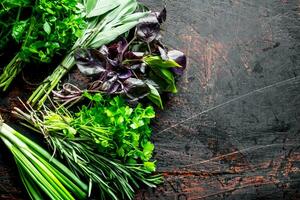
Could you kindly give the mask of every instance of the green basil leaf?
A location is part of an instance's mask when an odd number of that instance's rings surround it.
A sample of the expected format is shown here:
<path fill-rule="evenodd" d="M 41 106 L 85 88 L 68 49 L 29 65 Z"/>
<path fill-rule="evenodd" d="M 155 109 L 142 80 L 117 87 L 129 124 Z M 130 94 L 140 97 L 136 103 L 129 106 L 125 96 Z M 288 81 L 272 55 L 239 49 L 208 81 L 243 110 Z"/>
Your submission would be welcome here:
<path fill-rule="evenodd" d="M 174 75 L 167 69 L 162 68 L 158 68 L 150 66 L 152 70 L 158 77 L 155 77 L 152 75 L 153 82 L 154 81 L 159 85 L 162 90 L 166 92 L 177 93 L 177 90 L 175 82 Z"/>
<path fill-rule="evenodd" d="M 159 93 L 157 89 L 152 85 L 148 83 L 147 84 L 150 89 L 150 92 L 148 96 L 146 97 L 150 100 L 155 104 L 162 109 L 163 109 L 163 106 L 161 98 Z"/>
<path fill-rule="evenodd" d="M 165 68 L 182 67 L 179 64 L 172 59 L 167 60 L 163 60 L 160 56 L 147 56 L 143 58 L 144 62 L 148 65 L 152 66 L 153 67 L 161 68 Z"/>

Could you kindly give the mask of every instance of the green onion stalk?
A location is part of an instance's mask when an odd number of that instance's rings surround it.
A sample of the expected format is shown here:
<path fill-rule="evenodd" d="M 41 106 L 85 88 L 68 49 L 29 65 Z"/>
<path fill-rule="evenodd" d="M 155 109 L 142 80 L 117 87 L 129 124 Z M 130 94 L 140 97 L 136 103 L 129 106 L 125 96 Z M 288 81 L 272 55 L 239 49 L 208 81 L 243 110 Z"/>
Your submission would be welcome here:
<path fill-rule="evenodd" d="M 57 85 L 64 75 L 71 70 L 75 63 L 73 55 L 73 51 L 78 48 L 98 48 L 114 40 L 119 36 L 127 32 L 138 24 L 139 19 L 145 16 L 149 12 L 136 12 L 139 5 L 136 0 L 123 0 L 113 1 L 107 0 L 101 1 L 101 5 L 98 1 L 87 0 L 84 2 L 87 12 L 87 17 L 86 15 L 88 26 L 84 31 L 82 37 L 78 38 L 71 51 L 58 66 L 50 76 L 46 78 L 43 82 L 33 93 L 30 97 L 27 102 L 33 106 L 37 105 L 38 108 L 41 108 L 51 92 Z M 98 2 L 91 6 L 89 2 L 90 2 Z"/>
<path fill-rule="evenodd" d="M 9 149 L 13 155 L 18 168 L 21 179 L 32 200 L 43 199 L 43 196 L 47 195 L 50 199 L 65 200 L 86 199 L 88 186 L 83 182 L 71 171 L 64 165 L 56 159 L 40 146 L 26 137 L 9 126 L 1 120 L 0 123 L 0 137 L 4 143 Z"/>

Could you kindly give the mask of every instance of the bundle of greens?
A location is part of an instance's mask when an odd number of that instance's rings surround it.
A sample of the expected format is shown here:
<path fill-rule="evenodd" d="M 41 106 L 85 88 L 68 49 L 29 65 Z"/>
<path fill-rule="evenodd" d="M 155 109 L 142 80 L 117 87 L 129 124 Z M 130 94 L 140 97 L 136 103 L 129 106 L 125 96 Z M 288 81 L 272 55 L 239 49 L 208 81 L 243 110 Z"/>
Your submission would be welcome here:
<path fill-rule="evenodd" d="M 24 9 L 28 9 L 28 7 L 32 5 L 30 0 L 21 0 L 17 1 L 9 0 L 5 0 L 1 2 L 0 7 L 0 39 L 1 37 L 0 44 L 0 57 L 4 54 L 9 42 L 13 41 L 12 32 L 12 28 L 15 22 L 17 22 L 20 20 L 21 14 Z"/>
<path fill-rule="evenodd" d="M 13 154 L 22 180 L 32 200 L 40 199 L 44 199 L 43 196 L 46 195 L 52 199 L 65 200 L 86 199 L 88 186 L 81 181 L 78 177 L 41 147 L 6 124 L 0 119 L 0 137 Z"/>
<path fill-rule="evenodd" d="M 87 28 L 83 32 L 82 36 L 77 40 L 72 48 L 72 50 L 64 59 L 61 63 L 54 71 L 34 92 L 28 100 L 28 104 L 34 105 L 38 104 L 38 107 L 41 107 L 51 92 L 61 79 L 75 64 L 73 53 L 73 50 L 80 48 L 98 48 L 114 40 L 119 36 L 127 32 L 138 24 L 139 19 L 145 16 L 148 12 L 143 11 L 137 12 L 140 7 L 136 0 L 117 0 L 113 1 L 109 0 L 104 0 L 100 1 L 94 0 L 84 0 L 84 5 L 86 13 Z"/>
<path fill-rule="evenodd" d="M 97 185 L 100 191 L 100 197 L 103 199 L 133 199 L 134 195 L 134 189 L 139 187 L 139 183 L 143 183 L 148 186 L 153 187 L 162 182 L 161 175 L 151 175 L 155 170 L 155 162 L 150 161 L 154 147 L 154 145 L 150 142 L 151 130 L 149 126 L 150 120 L 155 114 L 152 107 L 142 108 L 141 104 L 134 108 L 131 108 L 124 103 L 126 102 L 119 97 L 111 99 L 104 98 L 99 94 L 92 95 L 85 92 L 84 96 L 91 100 L 90 106 L 83 106 L 78 112 L 73 114 L 61 106 L 54 111 L 44 107 L 43 111 L 35 111 L 30 107 L 26 107 L 27 113 L 16 108 L 14 112 L 17 116 L 25 121 L 24 125 L 42 134 L 47 138 L 50 145 L 54 150 L 59 152 L 62 157 L 67 161 L 71 169 L 76 173 L 89 179 L 91 184 L 93 183 Z"/>
<path fill-rule="evenodd" d="M 80 99 L 84 91 L 121 95 L 125 97 L 130 101 L 136 101 L 141 99 L 147 97 L 158 106 L 162 108 L 163 106 L 160 95 L 164 92 L 176 93 L 177 89 L 175 83 L 175 77 L 181 75 L 186 67 L 186 58 L 184 54 L 177 50 L 168 50 L 159 40 L 160 25 L 166 20 L 166 8 L 159 13 L 151 13 L 146 17 L 141 19 L 130 42 L 123 38 L 119 41 L 108 46 L 104 45 L 99 49 L 77 49 L 75 52 L 75 60 L 79 70 L 86 76 L 94 76 L 88 87 L 81 91 L 67 82 L 59 92 L 53 91 L 55 99 L 67 103 Z"/>
<path fill-rule="evenodd" d="M 19 1 L 6 0 L 3 5 L 3 9 L 6 10 L 19 4 L 18 10 L 18 14 L 15 21 L 13 22 L 13 26 L 6 26 L 12 29 L 5 31 L 11 34 L 15 41 L 20 47 L 19 51 L 15 53 L 14 58 L 5 66 L 2 74 L 0 77 L 0 87 L 4 90 L 6 90 L 12 81 L 22 69 L 25 63 L 31 63 L 35 62 L 42 63 L 49 63 L 52 59 L 54 55 L 65 53 L 70 49 L 78 37 L 81 36 L 82 29 L 86 26 L 83 18 L 82 9 L 82 5 L 78 3 L 78 0 L 56 0 L 52 1 L 40 0 L 35 0 L 32 6 L 30 1 Z M 23 11 L 24 5 L 26 5 L 27 9 Z M 8 8 L 4 4 L 7 4 Z M 29 10 L 27 8 L 31 6 Z"/>
<path fill-rule="evenodd" d="M 140 100 L 146 97 L 159 107 L 164 108 L 160 95 L 166 92 L 177 93 L 175 79 L 181 75 L 186 67 L 186 57 L 182 52 L 168 49 L 160 40 L 161 25 L 166 19 L 166 8 L 159 12 L 150 12 L 134 0 L 56 0 L 52 1 L 42 0 L 4 0 L 0 14 L 0 26 L 5 15 L 7 23 L 0 35 L 10 36 L 1 45 L 5 46 L 9 40 L 14 39 L 20 46 L 20 50 L 6 67 L 0 78 L 0 86 L 4 91 L 26 63 L 50 62 L 59 54 L 67 54 L 62 62 L 46 80 L 38 87 L 27 101 L 28 105 L 23 104 L 25 111 L 15 107 L 13 113 L 22 120 L 22 124 L 28 128 L 43 135 L 53 152 L 53 157 L 36 144 L 4 124 L 0 122 L 0 136 L 14 155 L 23 181 L 32 199 L 42 199 L 41 194 L 35 190 L 39 188 L 52 199 L 83 199 L 92 195 L 93 185 L 97 186 L 100 199 L 133 199 L 135 189 L 139 188 L 140 182 L 152 188 L 163 181 L 161 175 L 155 175 L 156 165 L 155 161 L 151 160 L 155 145 L 150 140 L 152 132 L 150 126 L 151 119 L 156 116 L 152 106 L 143 107 Z M 75 64 L 84 76 L 89 76 L 91 82 L 83 89 L 66 82 L 60 91 L 53 91 L 63 77 Z M 67 108 L 64 104 L 72 105 L 82 99 L 81 103 L 90 102 L 80 108 Z M 69 170 L 56 160 L 54 156 L 59 156 L 68 163 Z M 89 181 L 88 187 L 77 178 L 79 177 Z M 17 17 L 8 14 L 10 10 L 18 11 Z M 52 105 L 52 110 L 43 103 L 48 99 Z M 52 101 L 49 95 L 52 91 L 57 104 Z M 135 106 L 128 106 L 127 102 L 135 102 Z M 33 109 L 36 104 L 39 110 Z"/>

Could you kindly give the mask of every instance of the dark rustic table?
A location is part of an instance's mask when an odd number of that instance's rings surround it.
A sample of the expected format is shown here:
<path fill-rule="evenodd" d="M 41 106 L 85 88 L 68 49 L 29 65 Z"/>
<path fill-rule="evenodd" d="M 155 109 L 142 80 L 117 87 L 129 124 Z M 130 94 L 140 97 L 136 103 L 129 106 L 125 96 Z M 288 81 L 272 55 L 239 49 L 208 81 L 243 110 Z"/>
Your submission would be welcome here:
<path fill-rule="evenodd" d="M 168 19 L 165 28 L 164 41 L 171 47 L 183 50 L 189 58 L 188 68 L 179 82 L 179 93 L 170 97 L 164 111 L 159 111 L 157 119 L 153 126 L 158 171 L 165 175 L 165 183 L 156 189 L 142 189 L 137 195 L 136 199 L 183 199 L 300 199 L 300 66 L 300 0 L 167 0 Z M 13 167 L 13 162 L 9 160 L 5 148 L 1 147 L 0 160 L 0 199 L 12 200 L 17 199 L 27 199 L 20 183 L 17 172 Z M 7 105 L 15 105 L 17 95 L 24 96 L 24 92 L 30 92 L 33 88 L 22 84 L 15 84 L 11 91 L 1 98 L 1 112 L 5 112 Z M 165 3 L 161 0 L 142 0 L 153 9 L 160 9 Z"/>

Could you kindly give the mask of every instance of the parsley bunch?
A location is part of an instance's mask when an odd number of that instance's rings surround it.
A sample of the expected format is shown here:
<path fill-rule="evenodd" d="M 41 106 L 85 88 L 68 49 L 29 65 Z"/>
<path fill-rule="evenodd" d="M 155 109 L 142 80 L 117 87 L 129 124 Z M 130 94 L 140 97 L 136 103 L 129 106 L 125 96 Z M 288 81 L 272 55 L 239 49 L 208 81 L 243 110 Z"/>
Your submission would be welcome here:
<path fill-rule="evenodd" d="M 152 132 L 150 126 L 150 119 L 155 117 L 155 113 L 152 106 L 144 108 L 139 104 L 134 108 L 129 107 L 123 99 L 118 96 L 109 100 L 105 100 L 99 93 L 92 96 L 88 92 L 83 95 L 93 102 L 93 106 L 83 106 L 81 110 L 76 114 L 76 118 L 71 123 L 80 134 L 93 139 L 96 144 L 99 151 L 108 154 L 113 157 L 119 159 L 128 164 L 136 164 L 141 163 L 144 165 L 145 169 L 151 172 L 155 171 L 155 163 L 149 161 L 152 156 L 154 146 L 150 140 L 150 137 Z"/>

